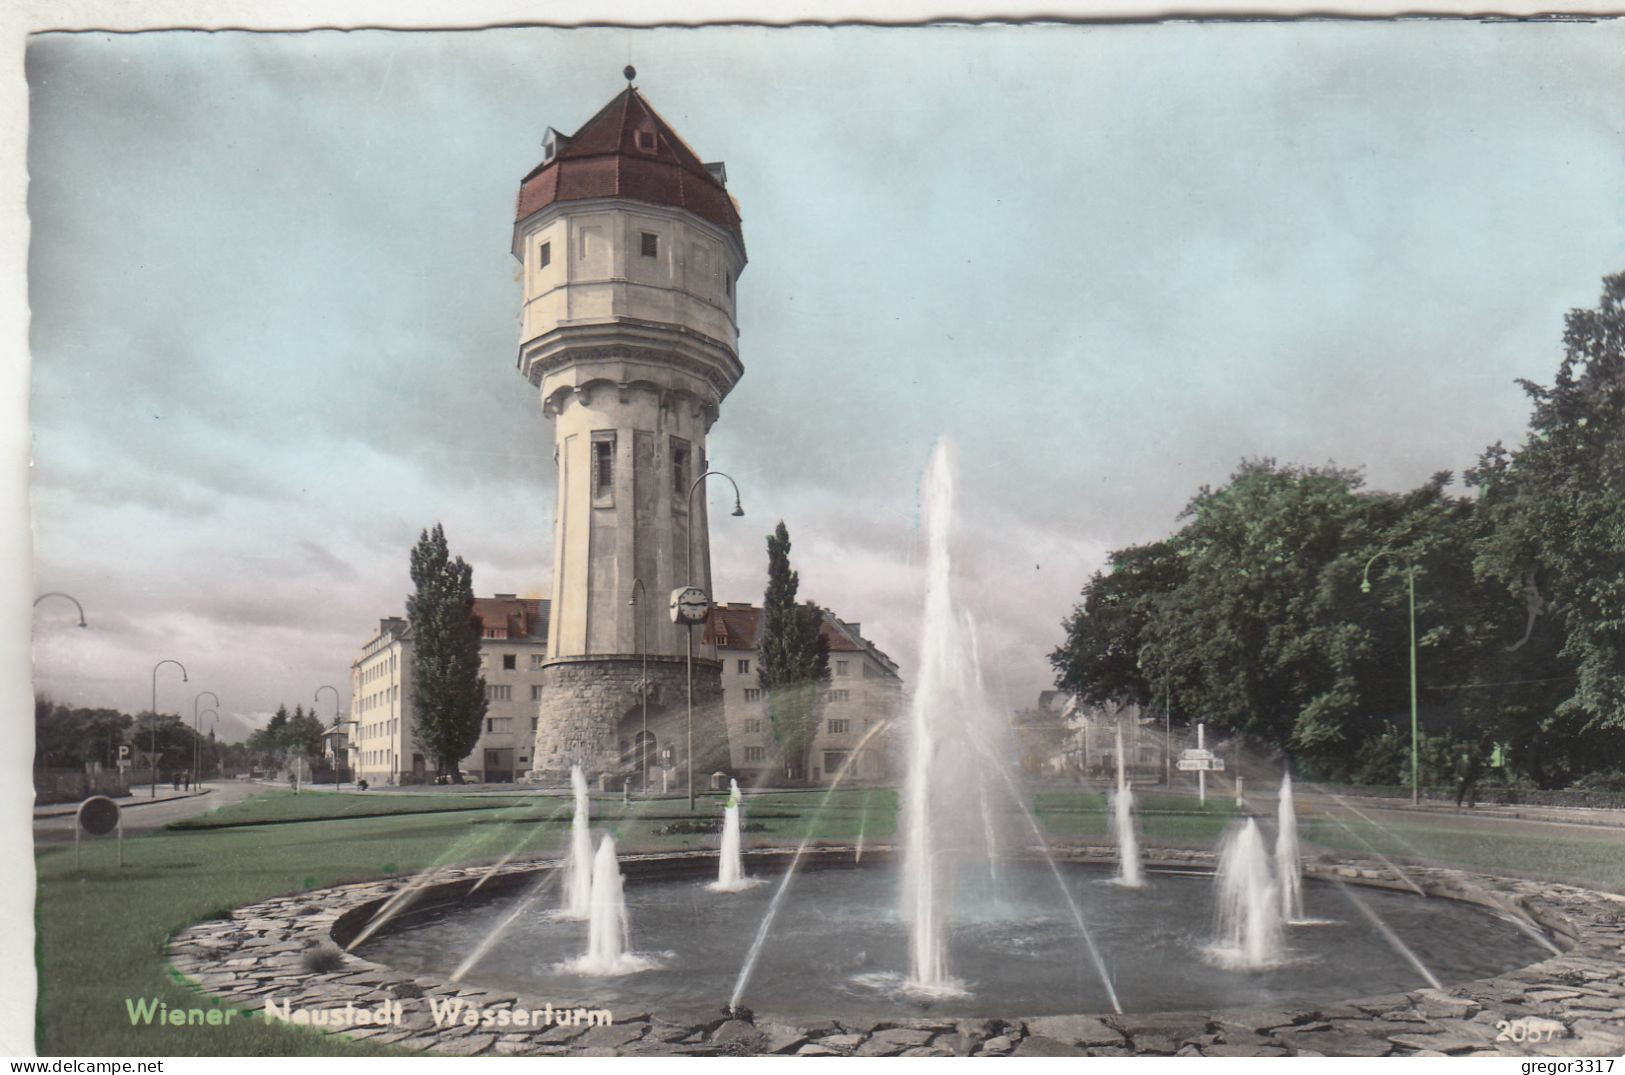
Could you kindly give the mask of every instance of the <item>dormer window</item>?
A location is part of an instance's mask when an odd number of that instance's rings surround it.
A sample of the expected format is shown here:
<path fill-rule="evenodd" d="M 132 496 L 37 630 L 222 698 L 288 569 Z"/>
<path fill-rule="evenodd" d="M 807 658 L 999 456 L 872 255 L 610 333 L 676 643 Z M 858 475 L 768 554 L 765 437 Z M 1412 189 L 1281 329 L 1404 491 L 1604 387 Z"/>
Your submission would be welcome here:
<path fill-rule="evenodd" d="M 636 146 L 641 152 L 654 153 L 657 146 L 656 137 L 654 131 L 646 129 L 636 131 Z"/>

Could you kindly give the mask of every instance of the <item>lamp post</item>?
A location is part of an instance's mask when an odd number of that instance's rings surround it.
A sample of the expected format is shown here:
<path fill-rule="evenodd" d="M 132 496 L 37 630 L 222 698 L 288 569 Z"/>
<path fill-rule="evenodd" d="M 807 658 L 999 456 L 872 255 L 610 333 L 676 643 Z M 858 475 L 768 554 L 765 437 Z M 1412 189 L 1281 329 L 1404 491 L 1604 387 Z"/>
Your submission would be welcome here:
<path fill-rule="evenodd" d="M 78 610 L 79 614 L 79 628 L 88 627 L 79 601 L 66 593 L 58 592 L 48 592 L 41 595 L 34 600 L 33 604 L 36 608 L 45 598 L 54 597 L 63 598 L 73 602 Z"/>
<path fill-rule="evenodd" d="M 686 762 L 689 811 L 693 812 L 695 805 L 695 792 L 693 776 L 693 658 L 694 654 L 693 627 L 697 621 L 684 619 L 687 629 L 687 666 L 686 670 L 687 688 L 687 752 Z M 694 530 L 692 506 L 693 494 L 708 476 L 719 476 L 727 479 L 734 488 L 736 503 L 731 516 L 740 517 L 744 515 L 740 501 L 740 494 L 737 484 L 732 477 L 721 472 L 708 470 L 694 479 L 689 488 L 685 501 L 688 522 L 686 549 L 687 578 L 684 591 L 693 589 L 693 534 Z M 707 605 L 706 614 L 709 610 L 709 595 L 706 595 Z"/>
<path fill-rule="evenodd" d="M 638 754 L 640 770 L 640 791 L 646 796 L 649 788 L 647 705 L 649 687 L 646 639 L 646 616 L 640 609 L 637 614 L 637 629 L 638 647 L 642 665 L 642 678 L 640 686 L 640 698 L 642 727 L 638 744 Z M 640 593 L 646 596 L 646 587 L 640 577 L 634 577 L 629 605 L 638 609 Z"/>
<path fill-rule="evenodd" d="M 1409 657 L 1411 736 L 1411 775 L 1413 805 L 1419 804 L 1419 769 L 1417 695 L 1417 659 L 1415 593 L 1415 565 L 1408 562 L 1405 566 L 1408 585 L 1409 619 Z M 1367 561 L 1362 577 L 1361 593 L 1371 592 L 1369 570 L 1373 563 L 1382 555 L 1394 555 L 1391 550 L 1381 550 Z"/>
<path fill-rule="evenodd" d="M 335 699 L 335 717 L 333 727 L 339 727 L 341 714 L 341 701 L 340 696 L 336 688 L 330 685 L 322 685 L 317 688 L 313 696 L 313 713 L 315 705 L 319 700 L 320 692 L 325 689 L 333 692 Z M 335 749 L 334 755 L 335 765 L 335 788 L 336 790 L 342 785 L 341 774 L 343 760 Z"/>
<path fill-rule="evenodd" d="M 156 787 L 158 762 L 157 745 L 157 726 L 158 718 L 156 698 L 156 680 L 158 669 L 165 664 L 173 664 L 182 670 L 183 683 L 189 681 L 184 665 L 174 659 L 163 659 L 154 665 L 152 675 L 152 699 L 151 714 L 152 724 L 150 741 L 152 754 L 151 763 L 151 798 L 156 798 Z"/>
<path fill-rule="evenodd" d="M 195 785 L 198 769 L 199 747 L 200 734 L 198 716 L 198 705 L 202 696 L 206 694 L 212 698 L 214 706 L 218 706 L 222 703 L 214 692 L 206 690 L 198 693 L 194 700 L 194 733 L 192 774 Z"/>
<path fill-rule="evenodd" d="M 194 743 L 194 765 L 193 782 L 195 788 L 199 783 L 199 775 L 201 767 L 197 759 L 198 744 Z M 195 715 L 194 726 L 196 732 L 199 717 L 212 717 L 217 724 L 219 715 L 215 709 L 206 709 L 199 715 Z M 197 738 L 201 739 L 200 733 Z"/>

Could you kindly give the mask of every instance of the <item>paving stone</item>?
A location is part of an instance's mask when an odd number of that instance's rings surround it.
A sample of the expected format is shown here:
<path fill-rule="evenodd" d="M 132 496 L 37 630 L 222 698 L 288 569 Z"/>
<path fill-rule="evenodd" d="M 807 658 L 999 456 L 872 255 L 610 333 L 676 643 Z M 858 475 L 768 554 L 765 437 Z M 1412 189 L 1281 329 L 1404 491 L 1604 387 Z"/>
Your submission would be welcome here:
<path fill-rule="evenodd" d="M 1451 1017 L 1460 1018 L 1469 1018 L 1483 1008 L 1476 1000 L 1447 993 L 1441 990 L 1428 989 L 1418 991 L 1416 1007 L 1423 1015 L 1429 1018 Z"/>
<path fill-rule="evenodd" d="M 743 1020 L 729 1020 L 721 1025 L 708 1039 L 710 1044 L 724 1051 L 746 1053 L 757 1053 L 763 1051 L 767 1041 L 767 1035 L 750 1023 Z"/>
<path fill-rule="evenodd" d="M 638 1023 L 629 1025 L 609 1025 L 592 1027 L 572 1043 L 575 1046 L 588 1049 L 601 1048 L 615 1048 L 641 1039 L 647 1029 L 646 1024 Z"/>
<path fill-rule="evenodd" d="M 471 1056 L 480 1054 L 495 1045 L 497 1041 L 496 1035 L 488 1034 L 471 1034 L 443 1042 L 432 1050 L 438 1054 L 457 1056 Z"/>
<path fill-rule="evenodd" d="M 1124 1044 L 1123 1034 L 1097 1018 L 1083 1015 L 1058 1015 L 1027 1019 L 1026 1024 L 1029 1034 L 1052 1038 L 1085 1046 L 1110 1046 Z"/>
<path fill-rule="evenodd" d="M 1014 1047 L 1014 1042 L 1007 1036 L 1000 1035 L 985 1040 L 980 1043 L 979 1050 L 983 1055 L 997 1056 L 1008 1055 Z"/>
<path fill-rule="evenodd" d="M 906 1049 L 925 1046 L 933 1036 L 931 1032 L 904 1028 L 888 1028 L 876 1032 L 857 1049 L 857 1056 L 893 1056 L 901 1054 Z"/>
<path fill-rule="evenodd" d="M 1170 1037 L 1152 1034 L 1136 1035 L 1133 1040 L 1134 1048 L 1137 1053 L 1153 1055 L 1174 1055 L 1178 1047 L 1176 1042 Z"/>
<path fill-rule="evenodd" d="M 908 1048 L 898 1055 L 906 1057 L 919 1056 L 950 1056 L 954 1055 L 951 1051 L 936 1047 L 923 1046 Z"/>
<path fill-rule="evenodd" d="M 1213 1044 L 1203 1047 L 1203 1054 L 1207 1056 L 1251 1057 L 1272 1056 L 1286 1056 L 1285 1048 L 1261 1041 L 1256 1043 Z"/>
<path fill-rule="evenodd" d="M 1019 1057 L 1087 1056 L 1086 1050 L 1059 1040 L 1039 1035 L 1030 1035 L 1017 1044 L 1011 1055 Z"/>
<path fill-rule="evenodd" d="M 800 1047 L 794 1055 L 803 1056 L 841 1056 L 846 1054 L 826 1047 L 817 1043 L 809 1043 Z"/>
<path fill-rule="evenodd" d="M 818 1039 L 818 1043 L 826 1047 L 834 1049 L 854 1049 L 863 1041 L 864 1035 L 860 1034 L 833 1034 Z"/>

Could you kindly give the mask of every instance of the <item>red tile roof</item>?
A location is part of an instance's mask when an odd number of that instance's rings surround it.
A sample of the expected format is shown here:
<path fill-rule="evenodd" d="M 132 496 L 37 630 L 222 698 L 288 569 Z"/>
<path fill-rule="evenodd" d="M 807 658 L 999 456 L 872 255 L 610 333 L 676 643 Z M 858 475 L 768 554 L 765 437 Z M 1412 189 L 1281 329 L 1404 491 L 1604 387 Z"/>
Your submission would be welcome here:
<path fill-rule="evenodd" d="M 569 138 L 558 138 L 555 156 L 532 170 L 521 183 L 515 220 L 521 220 L 556 202 L 617 197 L 683 209 L 726 230 L 743 242 L 739 211 L 723 185 L 634 88 L 629 86 Z M 653 136 L 653 148 L 640 148 L 639 135 Z"/>
<path fill-rule="evenodd" d="M 703 634 L 703 642 L 727 650 L 754 650 L 759 648 L 759 635 L 762 610 L 754 606 L 742 608 L 724 605 L 712 607 Z M 861 652 L 866 648 L 846 633 L 827 612 L 821 626 L 821 633 L 828 644 L 831 652 Z"/>
<path fill-rule="evenodd" d="M 507 638 L 517 640 L 547 637 L 550 601 L 535 599 L 500 597 L 475 597 L 474 612 L 481 619 L 484 630 L 506 626 Z"/>

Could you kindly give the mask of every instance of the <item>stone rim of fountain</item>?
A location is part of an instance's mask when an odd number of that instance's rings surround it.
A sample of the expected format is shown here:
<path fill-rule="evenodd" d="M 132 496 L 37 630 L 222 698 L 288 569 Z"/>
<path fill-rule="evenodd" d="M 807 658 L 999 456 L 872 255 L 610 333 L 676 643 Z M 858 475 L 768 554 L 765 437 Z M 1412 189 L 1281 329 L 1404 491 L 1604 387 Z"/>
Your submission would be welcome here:
<path fill-rule="evenodd" d="M 547 1000 L 403 971 L 340 950 L 380 905 L 413 882 L 409 877 L 360 882 L 267 899 L 173 934 L 168 946 L 173 972 L 199 990 L 259 1012 L 267 999 L 310 1010 L 376 1007 L 385 998 L 403 1001 L 404 1025 L 315 1028 L 413 1051 L 460 1055 L 701 1055 L 787 1053 L 837 1055 L 1613 1055 L 1625 1050 L 1625 896 L 1579 886 L 1506 877 L 1441 866 L 1406 866 L 1405 873 L 1429 894 L 1503 911 L 1502 900 L 1524 912 L 1566 949 L 1558 956 L 1490 978 L 1376 997 L 1258 1009 L 1189 1010 L 1153 1013 L 879 1019 L 866 1026 L 728 1018 L 723 1010 L 615 1011 L 610 1026 L 554 1025 L 543 1030 L 433 1025 L 427 1000 L 460 997 L 471 1007 L 543 1008 Z M 562 860 L 546 858 L 488 866 L 446 868 L 422 888 L 423 910 L 454 902 L 483 880 L 495 895 L 562 866 Z M 1407 892 L 1413 889 L 1389 865 L 1357 856 L 1305 862 L 1306 876 Z M 627 880 L 714 871 L 715 849 L 623 855 Z M 1148 848 L 1147 868 L 1211 868 L 1217 856 L 1211 851 Z M 1498 1041 L 1497 1019 L 1550 1023 L 1551 1041 Z M 1052 848 L 1058 861 L 1111 866 L 1117 853 L 1112 845 Z M 764 848 L 746 852 L 747 862 L 788 860 L 794 849 Z M 848 855 L 851 845 L 808 847 L 816 859 Z M 870 846 L 868 853 L 895 853 L 895 848 Z"/>

